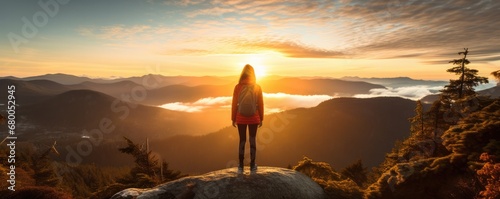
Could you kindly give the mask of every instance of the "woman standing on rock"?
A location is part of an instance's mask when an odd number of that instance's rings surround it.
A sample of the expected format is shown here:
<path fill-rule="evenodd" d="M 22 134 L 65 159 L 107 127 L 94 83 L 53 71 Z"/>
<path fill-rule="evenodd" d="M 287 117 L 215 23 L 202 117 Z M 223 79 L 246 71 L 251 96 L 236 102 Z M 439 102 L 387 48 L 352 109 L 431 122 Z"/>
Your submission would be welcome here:
<path fill-rule="evenodd" d="M 257 127 L 261 127 L 264 116 L 264 107 L 262 91 L 261 87 L 256 82 L 256 78 L 254 68 L 248 64 L 244 66 L 239 79 L 239 82 L 234 89 L 232 101 L 232 118 L 232 125 L 239 128 L 238 129 L 240 139 L 239 146 L 239 160 L 238 173 L 243 173 L 244 155 L 246 140 L 246 131 L 248 126 L 250 142 L 250 150 L 251 158 L 250 167 L 252 172 L 257 171 L 257 165 L 255 164 L 256 152 L 256 139 Z"/>

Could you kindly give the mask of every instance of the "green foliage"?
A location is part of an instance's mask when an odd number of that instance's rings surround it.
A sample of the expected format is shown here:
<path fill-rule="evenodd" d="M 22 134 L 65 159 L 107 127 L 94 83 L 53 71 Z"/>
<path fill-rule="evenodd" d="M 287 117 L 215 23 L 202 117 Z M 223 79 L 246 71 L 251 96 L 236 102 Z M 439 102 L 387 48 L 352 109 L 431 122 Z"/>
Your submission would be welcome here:
<path fill-rule="evenodd" d="M 337 199 L 361 199 L 363 195 L 363 192 L 355 182 L 349 178 L 347 179 L 342 179 L 340 174 L 334 171 L 334 170 L 328 163 L 322 162 L 313 162 L 309 157 L 304 157 L 303 160 L 299 161 L 297 165 L 292 168 L 297 171 L 301 172 L 310 177 L 321 186 L 324 190 L 328 198 Z"/>
<path fill-rule="evenodd" d="M 361 159 L 359 159 L 359 160 L 343 169 L 341 172 L 342 175 L 352 180 L 360 187 L 364 186 L 363 185 L 367 180 L 367 168 L 363 166 Z"/>

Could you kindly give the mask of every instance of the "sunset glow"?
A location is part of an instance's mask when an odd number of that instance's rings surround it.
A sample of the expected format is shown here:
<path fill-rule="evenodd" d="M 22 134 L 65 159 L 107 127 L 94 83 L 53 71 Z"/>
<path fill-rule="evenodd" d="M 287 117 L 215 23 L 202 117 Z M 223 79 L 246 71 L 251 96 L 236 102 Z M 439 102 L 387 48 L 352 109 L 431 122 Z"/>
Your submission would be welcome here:
<path fill-rule="evenodd" d="M 441 2 L 415 1 L 394 1 L 388 2 L 351 0 L 347 1 L 310 1 L 296 0 L 287 2 L 271 0 L 262 1 L 204 0 L 147 0 L 73 1 L 48 8 L 39 5 L 36 1 L 21 0 L 8 2 L 3 6 L 0 36 L 0 59 L 1 77 L 10 75 L 22 77 L 51 73 L 66 73 L 80 76 L 103 77 L 117 77 L 138 76 L 150 73 L 167 75 L 202 76 L 220 76 L 237 75 L 244 64 L 251 64 L 256 68 L 258 78 L 271 75 L 294 76 L 321 76 L 338 78 L 343 76 L 384 77 L 407 76 L 419 79 L 435 79 L 448 80 L 451 76 L 445 72 L 449 60 L 457 58 L 456 52 L 467 46 L 470 50 L 469 59 L 482 76 L 487 76 L 500 66 L 498 51 L 500 23 L 497 19 L 499 3 L 495 1 L 482 1 L 476 4 L 464 5 L 458 1 Z M 157 71 L 149 70 L 153 65 Z"/>
<path fill-rule="evenodd" d="M 252 65 L 255 71 L 257 79 L 259 79 L 266 76 L 267 75 L 267 71 L 269 60 L 273 58 L 272 55 L 268 54 L 248 54 L 245 59 L 246 59 L 243 65 L 243 62 L 239 63 L 238 62 L 238 67 L 240 67 L 246 64 L 248 64 Z"/>

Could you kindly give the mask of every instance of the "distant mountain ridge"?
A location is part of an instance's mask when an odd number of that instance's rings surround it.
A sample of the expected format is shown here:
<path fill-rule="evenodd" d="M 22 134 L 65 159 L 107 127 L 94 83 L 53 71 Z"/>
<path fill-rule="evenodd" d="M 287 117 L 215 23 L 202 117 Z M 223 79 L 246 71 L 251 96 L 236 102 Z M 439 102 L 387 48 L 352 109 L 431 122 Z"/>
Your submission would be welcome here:
<path fill-rule="evenodd" d="M 352 96 L 356 94 L 367 94 L 371 89 L 382 88 L 386 88 L 383 86 L 360 81 L 350 81 L 335 79 L 318 78 L 314 79 L 305 79 L 288 77 L 284 78 L 275 80 L 268 80 L 264 79 L 259 83 L 263 88 L 264 92 L 272 93 L 283 92 L 291 94 L 311 95 L 318 94 L 322 94 L 334 96 Z"/>
<path fill-rule="evenodd" d="M 161 83 L 160 88 L 167 85 L 180 84 L 189 86 L 206 85 L 208 84 L 213 85 L 233 84 L 237 82 L 238 76 L 226 76 L 222 77 L 214 76 L 167 76 L 156 74 L 149 74 L 141 76 L 111 78 L 107 79 L 101 78 L 91 78 L 82 76 L 78 76 L 61 73 L 57 73 L 55 74 L 48 74 L 21 78 L 10 76 L 0 77 L 0 79 L 32 80 L 50 80 L 65 85 L 80 84 L 85 82 L 104 83 L 111 83 L 123 81 L 131 81 L 141 85 L 146 81 L 155 81 Z M 305 80 L 318 79 L 325 79 L 350 81 L 365 82 L 390 87 L 396 87 L 418 85 L 441 86 L 447 84 L 449 81 L 431 80 L 413 79 L 409 77 L 395 77 L 379 78 L 375 77 L 367 78 L 363 78 L 355 76 L 346 76 L 338 79 L 321 77 L 293 77 L 299 79 Z M 292 77 L 282 76 L 273 75 L 264 77 L 260 81 L 272 81 L 280 79 L 287 79 Z"/>
<path fill-rule="evenodd" d="M 483 90 L 477 91 L 478 94 L 482 96 L 489 96 L 493 98 L 500 97 L 500 87 L 498 84 L 497 86 Z M 422 102 L 427 103 L 432 103 L 435 101 L 439 99 L 440 94 L 434 94 L 432 95 L 428 95 L 422 98 Z"/>
<path fill-rule="evenodd" d="M 110 134 L 107 138 L 118 138 L 122 136 L 139 137 L 163 138 L 178 134 L 202 134 L 219 129 L 209 126 L 218 126 L 223 124 L 215 120 L 228 113 L 211 112 L 213 118 L 206 120 L 208 122 L 198 122 L 200 115 L 174 111 L 156 107 L 146 106 L 120 100 L 108 95 L 98 92 L 90 90 L 71 90 L 66 92 L 59 94 L 37 103 L 24 106 L 18 113 L 23 119 L 18 121 L 29 126 L 35 126 L 37 129 L 24 131 L 24 133 L 29 133 L 34 136 L 43 136 L 43 132 L 54 132 L 58 131 L 67 133 L 76 133 L 73 138 L 78 139 L 82 131 L 98 128 L 102 119 L 106 119 L 113 122 L 116 127 L 114 134 Z M 192 123 L 197 123 L 197 125 L 192 125 Z"/>
<path fill-rule="evenodd" d="M 12 76 L 0 77 L 0 79 L 9 79 L 29 81 L 32 80 L 48 80 L 59 83 L 59 84 L 68 85 L 82 84 L 86 82 L 100 83 L 105 84 L 114 83 L 124 81 L 130 81 L 134 82 L 139 85 L 148 84 L 158 84 L 158 87 L 162 87 L 167 85 L 180 84 L 191 86 L 206 84 L 216 84 L 214 85 L 226 84 L 233 80 L 230 78 L 226 77 L 204 76 L 200 77 L 196 76 L 166 76 L 155 74 L 149 74 L 141 76 L 126 77 L 103 79 L 105 78 L 92 78 L 72 75 L 60 73 L 54 74 L 48 74 L 28 77 L 20 78 Z"/>
<path fill-rule="evenodd" d="M 19 84 L 20 101 L 28 104 L 37 102 L 50 96 L 71 90 L 85 89 L 100 92 L 121 99 L 125 96 L 129 96 L 134 92 L 143 92 L 147 95 L 141 104 L 158 106 L 166 103 L 181 102 L 193 102 L 203 98 L 212 97 L 231 96 L 234 88 L 237 82 L 226 77 L 171 77 L 159 75 L 147 75 L 140 77 L 123 78 L 110 80 L 98 79 L 93 79 L 62 74 L 49 74 L 39 76 L 24 78 L 8 78 L 0 79 L 0 85 L 15 84 Z M 283 93 L 301 95 L 324 95 L 349 97 L 358 94 L 368 94 L 371 89 L 384 88 L 383 86 L 364 82 L 333 79 L 318 78 L 314 79 L 307 79 L 291 77 L 281 78 L 275 75 L 274 77 L 264 78 L 258 82 L 266 93 Z"/>
<path fill-rule="evenodd" d="M 292 164 L 306 156 L 328 162 L 336 168 L 342 168 L 359 159 L 363 159 L 363 164 L 369 167 L 375 166 L 382 162 L 385 154 L 391 150 L 396 140 L 401 140 L 409 135 L 409 125 L 408 118 L 414 115 L 415 102 L 410 100 L 392 97 L 382 97 L 365 99 L 351 98 L 338 98 L 326 101 L 314 108 L 300 108 L 266 116 L 263 127 L 257 133 L 258 165 L 279 166 L 284 167 L 288 164 Z M 237 130 L 231 126 L 217 132 L 200 136 L 176 136 L 162 140 L 154 140 L 150 142 L 153 149 L 168 159 L 172 167 L 187 172 L 206 172 L 237 163 L 237 151 L 238 137 Z"/>
<path fill-rule="evenodd" d="M 6 94 L 8 85 L 15 85 L 15 90 L 16 104 L 22 105 L 35 103 L 49 98 L 55 95 L 71 90 L 70 86 L 60 84 L 49 80 L 31 80 L 23 81 L 25 80 L 7 79 L 0 79 L 0 91 Z M 8 98 L 1 97 L 0 100 L 0 104 L 5 104 Z"/>
<path fill-rule="evenodd" d="M 101 81 L 103 82 L 107 80 L 101 79 L 94 79 L 87 77 L 78 76 L 60 73 L 56 73 L 54 74 L 47 74 L 22 78 L 12 76 L 2 77 L 0 78 L 4 79 L 25 80 L 23 81 L 38 80 L 48 80 L 62 84 L 66 85 L 77 84 L 87 81 L 94 81 L 98 82 Z"/>
<path fill-rule="evenodd" d="M 149 137 L 151 145 L 176 168 L 188 172 L 204 172 L 224 167 L 226 163 L 235 160 L 235 149 L 237 142 L 237 134 L 234 128 L 228 127 L 218 131 L 222 127 L 230 125 L 228 109 L 197 113 L 176 112 L 143 104 L 158 104 L 168 100 L 172 102 L 183 101 L 187 102 L 205 97 L 230 96 L 235 84 L 190 86 L 184 85 L 173 85 L 147 90 L 145 97 L 142 101 L 123 102 L 122 94 L 132 95 L 131 91 L 142 86 L 130 80 L 104 83 L 88 82 L 71 85 L 65 85 L 47 80 L 32 80 L 28 81 L 7 79 L 0 79 L 1 84 L 16 84 L 19 99 L 38 99 L 24 105 L 19 111 L 20 123 L 26 126 L 35 125 L 33 129 L 26 128 L 24 139 L 45 140 L 62 137 L 66 140 L 60 144 L 74 145 L 81 138 L 83 129 L 91 130 L 98 127 L 98 122 L 103 118 L 109 118 L 116 126 L 115 133 L 105 137 L 110 141 L 119 140 L 120 135 L 142 140 Z M 313 108 L 300 108 L 266 116 L 263 129 L 271 130 L 272 134 L 260 134 L 259 160 L 263 165 L 282 166 L 296 162 L 306 155 L 314 159 L 325 160 L 337 168 L 342 168 L 360 158 L 369 166 L 374 166 L 381 162 L 383 155 L 391 149 L 395 140 L 405 138 L 409 128 L 407 118 L 412 117 L 415 104 L 413 101 L 399 98 L 382 97 L 365 99 L 351 98 L 338 98 L 326 101 Z M 384 88 L 383 86 L 362 82 L 353 82 L 344 80 L 326 79 L 275 78 L 261 82 L 265 92 L 288 92 L 306 95 L 315 94 L 324 94 L 333 95 L 338 92 L 368 92 L 374 88 Z M 125 113 L 116 107 L 128 107 L 129 113 L 125 120 L 119 117 Z M 194 160 L 185 161 L 186 157 L 198 157 Z M 287 116 L 293 115 L 294 119 L 287 120 Z M 195 134 L 203 136 L 186 136 Z M 91 154 L 96 157 L 102 154 Z M 110 153 L 118 153 L 110 149 Z M 349 88 L 354 91 L 344 90 Z"/>
<path fill-rule="evenodd" d="M 438 86 L 442 86 L 446 85 L 449 81 L 432 80 L 428 80 L 414 79 L 407 77 L 400 77 L 378 78 L 373 77 L 369 78 L 363 78 L 355 76 L 347 76 L 345 77 L 339 78 L 343 80 L 354 81 L 360 81 L 372 83 L 394 88 L 397 87 L 405 87 L 418 85 L 433 86 L 431 87 Z"/>

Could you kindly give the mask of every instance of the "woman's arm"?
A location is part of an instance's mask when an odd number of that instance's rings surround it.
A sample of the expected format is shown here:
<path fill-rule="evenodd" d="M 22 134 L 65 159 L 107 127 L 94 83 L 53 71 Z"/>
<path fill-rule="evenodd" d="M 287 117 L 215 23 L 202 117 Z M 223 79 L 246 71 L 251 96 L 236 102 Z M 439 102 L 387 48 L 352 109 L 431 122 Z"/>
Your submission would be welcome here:
<path fill-rule="evenodd" d="M 232 102 L 231 109 L 231 119 L 233 122 L 233 124 L 236 120 L 237 107 L 238 99 L 239 92 L 237 92 L 238 88 L 238 85 L 236 85 L 233 92 Z"/>
<path fill-rule="evenodd" d="M 263 94 L 262 89 L 259 85 L 258 100 L 258 105 L 259 111 L 258 109 L 260 119 L 261 121 L 262 122 L 264 118 L 264 107 Z"/>

